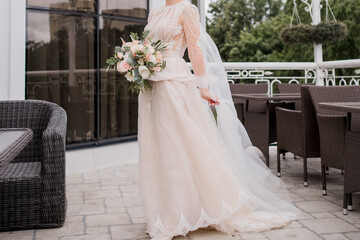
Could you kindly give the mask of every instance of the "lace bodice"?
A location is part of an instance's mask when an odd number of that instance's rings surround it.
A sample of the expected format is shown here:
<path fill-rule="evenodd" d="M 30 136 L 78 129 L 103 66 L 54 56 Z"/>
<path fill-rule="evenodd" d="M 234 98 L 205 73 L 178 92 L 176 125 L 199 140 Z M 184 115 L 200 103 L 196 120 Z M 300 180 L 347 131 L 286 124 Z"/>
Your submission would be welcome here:
<path fill-rule="evenodd" d="M 206 69 L 204 59 L 203 53 L 200 42 L 200 22 L 199 13 L 197 7 L 192 4 L 183 1 L 175 4 L 152 10 L 149 15 L 148 24 L 145 28 L 145 30 L 150 30 L 150 38 L 155 41 L 160 40 L 167 45 L 167 49 L 164 53 L 164 58 L 182 58 L 186 49 L 187 48 L 196 79 L 198 87 L 207 87 Z"/>

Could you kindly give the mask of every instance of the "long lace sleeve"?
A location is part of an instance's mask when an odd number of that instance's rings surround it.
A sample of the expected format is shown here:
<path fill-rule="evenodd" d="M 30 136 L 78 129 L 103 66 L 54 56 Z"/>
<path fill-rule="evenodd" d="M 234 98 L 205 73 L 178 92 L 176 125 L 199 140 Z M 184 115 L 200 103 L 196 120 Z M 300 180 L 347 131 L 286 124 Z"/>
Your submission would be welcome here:
<path fill-rule="evenodd" d="M 193 5 L 189 5 L 184 11 L 182 20 L 184 28 L 186 43 L 188 50 L 189 56 L 194 72 L 196 78 L 197 86 L 200 88 L 208 88 L 208 80 L 204 58 L 203 52 L 200 43 L 200 19 L 198 9 Z"/>

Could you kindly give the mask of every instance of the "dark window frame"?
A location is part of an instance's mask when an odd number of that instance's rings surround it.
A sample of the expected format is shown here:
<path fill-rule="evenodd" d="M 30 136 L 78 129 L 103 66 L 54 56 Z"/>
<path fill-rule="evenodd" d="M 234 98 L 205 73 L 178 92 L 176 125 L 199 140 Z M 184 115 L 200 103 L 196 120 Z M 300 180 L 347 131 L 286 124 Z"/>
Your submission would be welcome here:
<path fill-rule="evenodd" d="M 96 53 L 95 64 L 96 68 L 95 97 L 94 103 L 95 107 L 95 130 L 94 137 L 96 140 L 86 142 L 66 144 L 66 150 L 89 148 L 97 146 L 102 146 L 121 143 L 135 141 L 137 140 L 137 134 L 129 136 L 119 137 L 115 137 L 108 139 L 101 139 L 101 118 L 100 85 L 101 78 L 100 69 L 101 65 L 100 60 L 100 17 L 111 19 L 128 22 L 142 23 L 146 24 L 148 15 L 150 10 L 150 0 L 146 0 L 147 4 L 147 13 L 146 18 L 141 18 L 130 16 L 121 16 L 106 14 L 99 14 L 100 5 L 100 1 L 98 0 L 96 2 L 96 12 L 90 12 L 74 10 L 62 9 L 55 9 L 44 7 L 30 6 L 26 3 L 26 13 L 31 12 L 43 12 L 60 14 L 70 16 L 86 17 L 90 17 L 95 18 L 96 24 L 96 42 L 95 40 L 96 48 Z M 27 85 L 27 77 L 25 77 L 25 85 Z M 27 15 L 26 17 L 26 26 L 28 25 Z M 27 41 L 27 30 L 27 26 L 26 29 L 26 43 Z"/>

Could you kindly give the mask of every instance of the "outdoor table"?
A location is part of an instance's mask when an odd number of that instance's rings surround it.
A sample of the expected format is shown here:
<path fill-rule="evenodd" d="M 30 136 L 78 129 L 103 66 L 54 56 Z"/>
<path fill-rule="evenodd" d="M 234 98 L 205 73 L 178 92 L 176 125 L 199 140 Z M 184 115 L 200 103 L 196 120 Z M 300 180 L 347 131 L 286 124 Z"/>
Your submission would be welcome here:
<path fill-rule="evenodd" d="M 277 141 L 276 130 L 276 122 L 275 107 L 287 107 L 288 102 L 301 100 L 301 96 L 300 93 L 284 93 L 282 94 L 232 94 L 234 99 L 241 99 L 246 100 L 245 108 L 245 112 L 244 125 L 254 146 L 261 150 L 265 157 L 266 161 L 266 164 L 269 168 L 269 146 L 273 143 Z M 252 107 L 248 106 L 251 100 Z"/>
<path fill-rule="evenodd" d="M 351 118 L 352 114 L 360 114 L 360 102 L 338 102 L 334 103 L 319 103 L 319 108 L 323 108 L 324 109 L 338 111 L 347 113 L 347 130 L 350 131 L 351 131 Z"/>
<path fill-rule="evenodd" d="M 23 150 L 32 139 L 33 135 L 33 133 L 31 129 L 23 128 L 0 128 L 0 171 L 4 169 L 19 153 Z"/>

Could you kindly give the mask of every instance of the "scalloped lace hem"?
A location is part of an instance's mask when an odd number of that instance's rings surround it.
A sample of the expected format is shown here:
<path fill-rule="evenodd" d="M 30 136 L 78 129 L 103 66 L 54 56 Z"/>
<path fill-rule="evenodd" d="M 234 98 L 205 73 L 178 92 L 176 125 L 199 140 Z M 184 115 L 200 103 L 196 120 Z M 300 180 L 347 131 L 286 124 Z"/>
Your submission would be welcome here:
<path fill-rule="evenodd" d="M 180 219 L 178 225 L 174 231 L 168 231 L 163 224 L 159 215 L 156 222 L 154 226 L 151 230 L 147 229 L 146 233 L 148 233 L 152 238 L 156 240 L 158 239 L 171 240 L 173 237 L 183 235 L 181 236 L 186 236 L 190 231 L 194 231 L 200 228 L 205 228 L 210 226 L 215 229 L 226 233 L 231 234 L 238 232 L 238 231 L 231 232 L 231 233 L 226 230 L 227 223 L 224 223 L 225 226 L 218 225 L 225 221 L 231 217 L 239 211 L 240 211 L 243 206 L 248 203 L 249 197 L 244 195 L 240 195 L 239 201 L 233 208 L 224 202 L 223 203 L 222 210 L 217 218 L 213 218 L 208 215 L 205 210 L 201 206 L 201 213 L 199 219 L 196 224 L 193 225 L 188 222 L 181 212 Z M 295 218 L 285 217 L 278 221 L 274 220 L 273 224 L 264 225 L 260 224 L 257 226 L 253 224 L 253 230 L 249 231 L 265 231 L 273 229 L 285 227 L 287 225 L 293 220 L 297 219 Z M 249 232 L 245 228 L 242 232 Z"/>
<path fill-rule="evenodd" d="M 193 225 L 188 222 L 181 212 L 180 219 L 178 225 L 174 231 L 168 231 L 164 226 L 159 215 L 155 224 L 153 228 L 150 231 L 149 229 L 146 231 L 152 238 L 157 239 L 157 236 L 161 236 L 160 239 L 164 238 L 165 239 L 169 238 L 170 239 L 173 237 L 183 235 L 181 236 L 186 236 L 190 231 L 194 231 L 200 228 L 204 228 L 213 225 L 220 224 L 223 220 L 228 218 L 235 213 L 240 210 L 243 205 L 248 201 L 248 197 L 240 194 L 239 200 L 237 204 L 233 208 L 224 202 L 223 203 L 221 212 L 217 218 L 213 218 L 208 215 L 205 210 L 201 206 L 201 213 L 197 223 Z"/>

